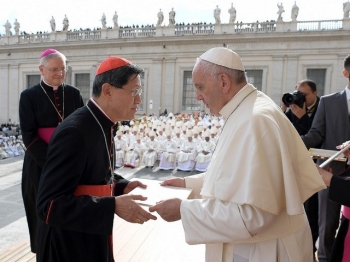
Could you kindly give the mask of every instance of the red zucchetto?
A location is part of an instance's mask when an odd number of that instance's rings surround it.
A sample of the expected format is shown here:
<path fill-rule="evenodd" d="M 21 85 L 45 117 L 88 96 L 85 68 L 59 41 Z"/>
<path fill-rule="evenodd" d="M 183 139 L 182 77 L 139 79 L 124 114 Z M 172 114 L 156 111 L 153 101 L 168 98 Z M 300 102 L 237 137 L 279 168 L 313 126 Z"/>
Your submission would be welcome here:
<path fill-rule="evenodd" d="M 101 63 L 97 69 L 96 74 L 96 76 L 111 70 L 125 66 L 131 64 L 131 62 L 123 58 L 118 57 L 114 56 L 111 56 L 109 57 Z"/>

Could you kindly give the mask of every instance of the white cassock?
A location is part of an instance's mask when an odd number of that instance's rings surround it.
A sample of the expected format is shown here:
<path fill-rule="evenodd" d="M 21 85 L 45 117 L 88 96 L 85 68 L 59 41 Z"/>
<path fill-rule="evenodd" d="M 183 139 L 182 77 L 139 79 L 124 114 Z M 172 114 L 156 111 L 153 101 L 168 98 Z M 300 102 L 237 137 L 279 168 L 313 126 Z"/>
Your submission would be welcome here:
<path fill-rule="evenodd" d="M 150 166 L 148 167 L 154 166 L 155 163 L 158 157 L 157 155 L 158 151 L 160 145 L 159 145 L 158 141 L 154 140 L 149 140 L 149 141 L 145 143 L 146 149 L 143 155 L 142 162 L 143 162 L 145 166 Z M 154 150 L 151 152 L 147 151 L 149 150 Z"/>
<path fill-rule="evenodd" d="M 215 143 L 211 141 L 212 140 L 206 141 L 205 140 L 201 142 L 197 148 L 197 152 L 198 152 L 196 159 L 195 158 L 196 164 L 195 169 L 202 172 L 206 171 L 206 170 L 210 163 L 212 156 L 212 154 L 215 149 Z M 205 155 L 203 152 L 204 151 L 205 151 L 209 153 Z"/>
<path fill-rule="evenodd" d="M 115 155 L 116 163 L 115 162 L 116 167 L 120 167 L 122 166 L 124 161 L 125 153 L 128 149 L 127 142 L 123 139 L 118 139 L 117 137 L 114 139 L 115 143 L 115 147 L 116 151 Z"/>
<path fill-rule="evenodd" d="M 1 147 L 0 150 L 0 159 L 4 159 L 9 157 L 9 155 L 5 150 L 5 149 Z"/>
<path fill-rule="evenodd" d="M 177 145 L 175 141 L 166 139 L 161 145 L 160 149 L 162 152 L 160 156 L 159 168 L 164 170 L 168 170 L 173 169 L 176 167 L 176 161 Z"/>
<path fill-rule="evenodd" d="M 139 144 L 136 140 L 130 147 L 129 145 L 129 150 L 125 155 L 125 159 L 124 164 L 133 167 L 138 167 L 140 164 L 140 159 L 142 159 L 142 155 L 145 149 L 146 149 L 144 144 L 140 141 L 140 143 Z"/>
<path fill-rule="evenodd" d="M 196 151 L 197 146 L 195 141 L 194 143 L 193 139 L 191 142 L 187 140 L 182 145 L 180 151 L 178 155 L 178 169 L 181 170 L 186 171 L 192 171 L 195 165 Z"/>
<path fill-rule="evenodd" d="M 296 130 L 281 110 L 272 100 L 248 83 L 244 88 L 231 99 L 219 112 L 227 121 L 218 141 L 217 147 L 206 173 L 185 178 L 187 188 L 193 188 L 192 197 L 200 199 L 182 201 L 180 209 L 187 244 L 206 244 L 206 261 L 263 262 L 275 262 L 279 261 L 290 262 L 313 261 L 312 237 L 303 206 L 304 201 L 325 186 L 305 146 Z"/>

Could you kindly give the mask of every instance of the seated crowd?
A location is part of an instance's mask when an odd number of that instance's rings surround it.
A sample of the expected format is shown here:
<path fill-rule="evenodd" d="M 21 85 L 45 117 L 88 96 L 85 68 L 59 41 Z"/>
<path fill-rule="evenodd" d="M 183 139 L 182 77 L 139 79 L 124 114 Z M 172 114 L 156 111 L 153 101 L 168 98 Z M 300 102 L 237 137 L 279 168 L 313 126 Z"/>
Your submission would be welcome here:
<path fill-rule="evenodd" d="M 212 154 L 215 149 L 223 124 L 223 120 L 215 117 L 204 114 L 200 115 L 190 114 L 181 114 L 175 115 L 170 113 L 167 115 L 163 115 L 158 118 L 154 116 L 148 117 L 144 116 L 140 119 L 134 121 L 130 121 L 130 126 L 126 125 L 120 125 L 115 137 L 116 159 L 116 167 L 129 167 L 133 168 L 142 166 L 149 167 L 154 167 L 157 161 L 159 161 L 158 169 L 167 170 L 175 169 L 185 171 L 190 171 L 195 170 L 204 172 L 210 163 Z"/>
<path fill-rule="evenodd" d="M 14 135 L 10 135 L 9 137 L 8 133 L 2 132 L 0 132 L 0 160 L 12 157 L 19 156 L 24 154 L 25 147 L 22 140 L 22 136 L 17 133 Z"/>

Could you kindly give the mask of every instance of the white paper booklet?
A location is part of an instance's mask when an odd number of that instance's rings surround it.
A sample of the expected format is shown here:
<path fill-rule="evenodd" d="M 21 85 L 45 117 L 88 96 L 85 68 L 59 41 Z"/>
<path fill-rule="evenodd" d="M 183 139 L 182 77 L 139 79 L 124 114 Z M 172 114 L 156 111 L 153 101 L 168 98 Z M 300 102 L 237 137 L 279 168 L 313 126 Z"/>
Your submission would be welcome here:
<path fill-rule="evenodd" d="M 146 189 L 139 187 L 136 188 L 128 194 L 147 196 L 147 200 L 143 201 L 135 201 L 142 205 L 151 206 L 155 205 L 159 201 L 168 199 L 173 198 L 187 199 L 192 191 L 192 189 L 186 188 L 177 187 L 169 186 L 162 186 L 159 184 L 163 181 L 155 180 L 141 179 L 137 178 L 133 178 L 129 181 L 133 181 L 137 180 L 147 185 Z"/>

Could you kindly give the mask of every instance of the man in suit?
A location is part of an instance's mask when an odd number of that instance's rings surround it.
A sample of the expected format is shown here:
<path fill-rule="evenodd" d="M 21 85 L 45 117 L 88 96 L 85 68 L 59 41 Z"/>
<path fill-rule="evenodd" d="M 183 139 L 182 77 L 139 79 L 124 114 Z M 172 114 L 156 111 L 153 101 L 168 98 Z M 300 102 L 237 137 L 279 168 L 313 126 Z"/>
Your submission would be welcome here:
<path fill-rule="evenodd" d="M 317 111 L 310 131 L 305 135 L 302 138 L 307 148 L 317 147 L 321 143 L 321 149 L 335 150 L 336 146 L 350 139 L 350 134 L 349 113 L 348 102 L 350 98 L 350 72 L 350 55 L 344 59 L 344 67 L 343 74 L 346 79 L 347 77 L 347 85 L 343 91 L 321 97 Z M 340 205 L 329 200 L 328 198 L 329 190 L 325 189 L 319 192 L 319 241 L 318 258 L 320 262 L 328 261 L 330 256 L 335 237 L 336 231 L 339 225 L 340 209 Z M 335 161 L 330 164 L 334 175 L 337 175 L 344 171 L 345 165 L 343 162 L 337 162 Z M 322 163 L 319 159 L 318 164 Z"/>
<path fill-rule="evenodd" d="M 310 129 L 315 116 L 320 99 L 317 95 L 316 83 L 311 80 L 307 79 L 301 81 L 297 83 L 296 90 L 303 94 L 304 102 L 301 107 L 295 103 L 285 105 L 282 97 L 282 103 L 281 108 L 285 113 L 288 118 L 296 129 L 300 135 L 305 135 Z M 319 236 L 318 215 L 318 193 L 316 193 L 308 199 L 304 204 L 305 211 L 309 222 L 312 235 L 313 243 L 313 247 L 314 253 L 317 251 L 316 242 Z"/>

